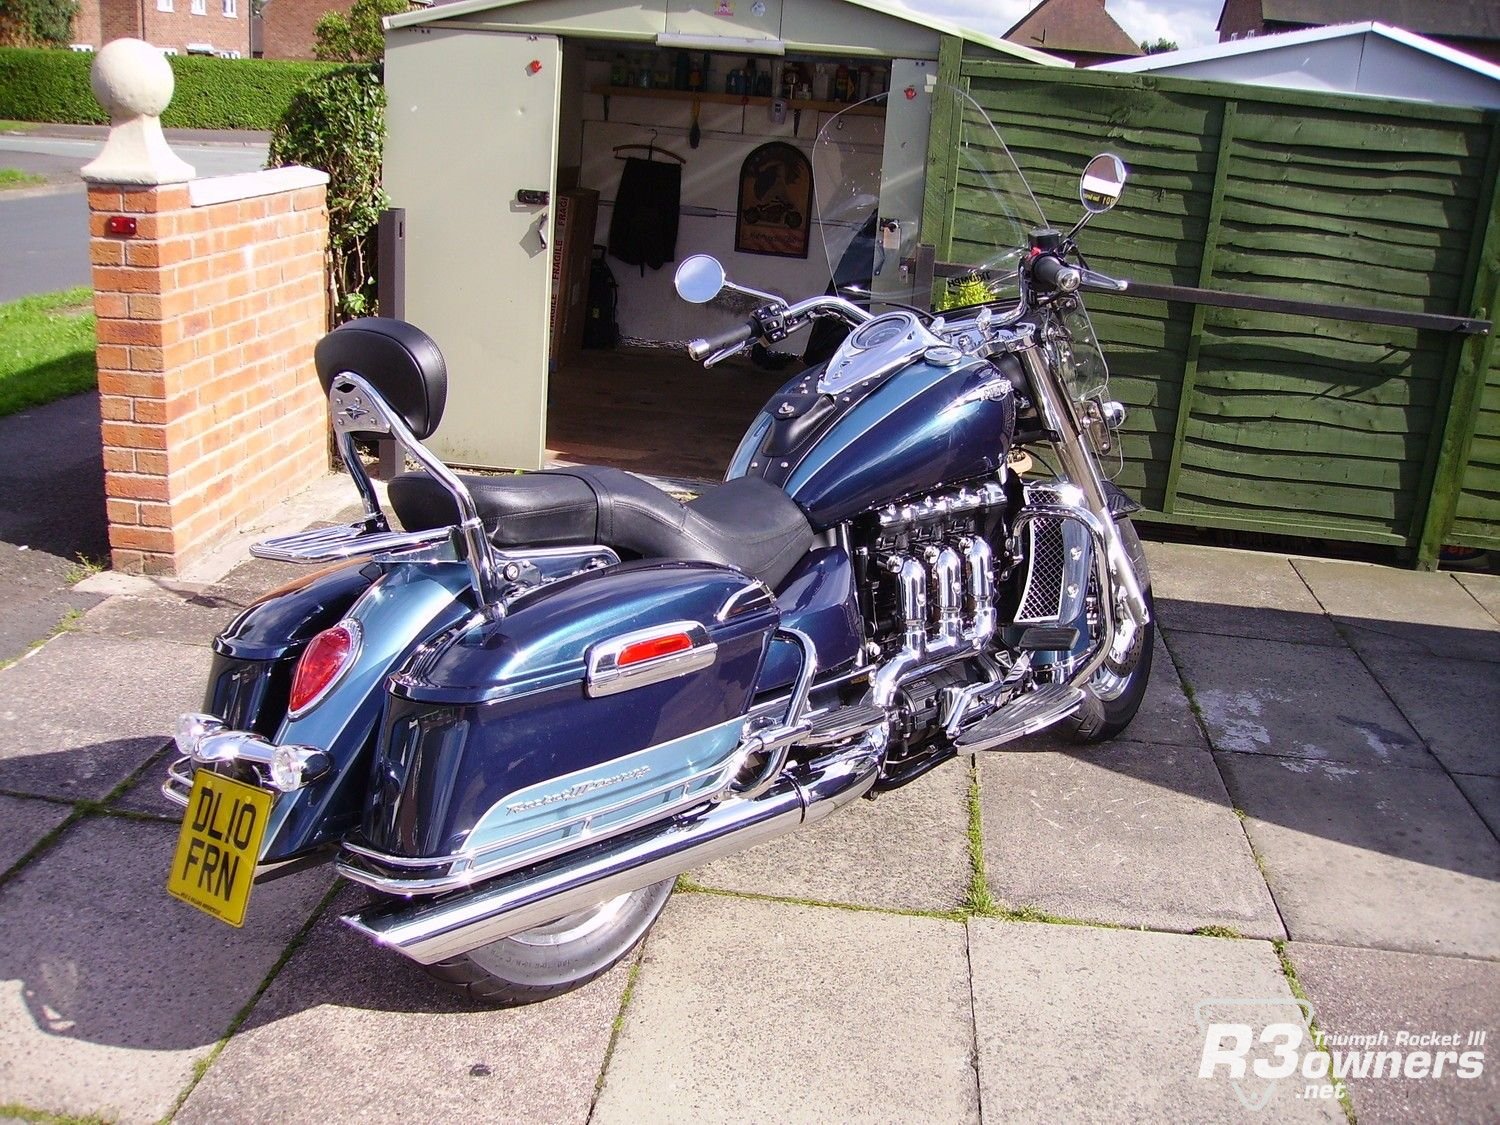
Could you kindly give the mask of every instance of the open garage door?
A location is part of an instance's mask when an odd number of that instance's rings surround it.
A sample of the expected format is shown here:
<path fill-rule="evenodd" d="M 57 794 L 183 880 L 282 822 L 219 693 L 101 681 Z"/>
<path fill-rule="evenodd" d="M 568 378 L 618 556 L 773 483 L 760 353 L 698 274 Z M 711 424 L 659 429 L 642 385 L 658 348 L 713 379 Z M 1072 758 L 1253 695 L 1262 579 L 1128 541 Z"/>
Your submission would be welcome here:
<path fill-rule="evenodd" d="M 389 99 L 384 181 L 392 206 L 406 209 L 405 316 L 436 339 L 448 362 L 449 392 L 445 419 L 428 444 L 446 460 L 461 465 L 538 468 L 543 461 L 551 289 L 550 202 L 555 185 L 561 66 L 560 44 L 556 37 L 418 27 L 389 32 L 384 73 Z"/>

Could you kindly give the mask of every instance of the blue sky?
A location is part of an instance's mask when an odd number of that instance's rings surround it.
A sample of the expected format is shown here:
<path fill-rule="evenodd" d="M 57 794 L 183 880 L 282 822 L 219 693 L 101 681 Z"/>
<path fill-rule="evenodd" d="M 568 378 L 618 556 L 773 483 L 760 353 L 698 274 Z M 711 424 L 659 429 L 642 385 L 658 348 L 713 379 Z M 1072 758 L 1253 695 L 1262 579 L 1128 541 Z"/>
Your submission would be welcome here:
<path fill-rule="evenodd" d="M 1216 25 L 1224 0 L 1106 0 L 1107 11 L 1136 41 L 1169 38 L 1183 48 L 1217 43 Z M 908 9 L 950 19 L 979 31 L 1000 35 L 1037 4 L 1040 0 L 899 0 Z"/>

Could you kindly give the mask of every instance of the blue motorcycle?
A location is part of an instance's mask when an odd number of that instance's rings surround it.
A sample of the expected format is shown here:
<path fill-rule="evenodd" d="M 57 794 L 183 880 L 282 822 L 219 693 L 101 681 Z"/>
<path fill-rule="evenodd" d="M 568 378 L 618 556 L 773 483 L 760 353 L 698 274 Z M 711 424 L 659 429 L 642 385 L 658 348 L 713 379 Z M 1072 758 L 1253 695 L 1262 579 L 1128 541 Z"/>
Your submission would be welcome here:
<path fill-rule="evenodd" d="M 341 454 L 365 505 L 362 521 L 263 542 L 257 556 L 326 566 L 249 607 L 218 637 L 203 712 L 182 716 L 164 793 L 186 809 L 168 891 L 235 926 L 243 923 L 255 883 L 330 859 L 341 875 L 370 889 L 372 903 L 343 920 L 481 1001 L 518 1004 L 569 991 L 609 969 L 645 936 L 682 872 L 818 821 L 857 799 L 906 785 L 939 765 L 1054 727 L 1083 744 L 1114 737 L 1132 720 L 1147 687 L 1154 629 L 1148 577 L 1126 499 L 1100 471 L 1122 419 L 1079 292 L 1125 286 L 1077 264 L 1075 237 L 1091 216 L 1114 205 L 1126 178 L 1118 157 L 1096 156 L 1082 175 L 1083 218 L 1067 233 L 1048 226 L 1000 137 L 979 106 L 955 90 L 961 183 L 988 201 L 962 264 L 928 274 L 891 260 L 870 214 L 879 174 L 830 121 L 814 146 L 817 199 L 835 286 L 797 303 L 731 283 L 713 258 L 689 257 L 676 272 L 679 295 L 700 304 L 730 292 L 757 305 L 743 324 L 688 347 L 706 365 L 816 325 L 827 355 L 774 394 L 741 442 L 723 482 L 685 502 L 617 468 L 577 467 L 510 476 L 457 476 L 421 444 L 442 419 L 447 377 L 438 345 L 410 323 L 358 319 L 326 335 L 315 351 Z M 395 530 L 357 454 L 357 438 L 392 437 L 420 468 L 389 483 Z"/>

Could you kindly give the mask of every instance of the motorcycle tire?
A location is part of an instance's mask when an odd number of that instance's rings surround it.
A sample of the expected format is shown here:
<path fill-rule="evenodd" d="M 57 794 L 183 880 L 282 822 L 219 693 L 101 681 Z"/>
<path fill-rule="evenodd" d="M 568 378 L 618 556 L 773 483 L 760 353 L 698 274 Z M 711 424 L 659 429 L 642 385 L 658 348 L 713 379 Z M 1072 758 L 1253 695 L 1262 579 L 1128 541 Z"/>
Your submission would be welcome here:
<path fill-rule="evenodd" d="M 675 885 L 675 877 L 629 893 L 426 967 L 429 974 L 477 1003 L 500 1007 L 516 1006 L 548 999 L 573 990 L 602 975 L 624 958 L 644 937 L 664 907 Z"/>
<path fill-rule="evenodd" d="M 1148 624 L 1141 630 L 1128 664 L 1124 666 L 1108 661 L 1096 672 L 1085 693 L 1085 698 L 1077 713 L 1061 728 L 1074 743 L 1093 744 L 1113 739 L 1126 729 L 1137 713 L 1148 688 L 1153 659 L 1156 630 L 1156 615 L 1144 553 L 1132 524 L 1127 520 L 1121 520 L 1120 530 L 1142 586 L 1150 617 Z"/>

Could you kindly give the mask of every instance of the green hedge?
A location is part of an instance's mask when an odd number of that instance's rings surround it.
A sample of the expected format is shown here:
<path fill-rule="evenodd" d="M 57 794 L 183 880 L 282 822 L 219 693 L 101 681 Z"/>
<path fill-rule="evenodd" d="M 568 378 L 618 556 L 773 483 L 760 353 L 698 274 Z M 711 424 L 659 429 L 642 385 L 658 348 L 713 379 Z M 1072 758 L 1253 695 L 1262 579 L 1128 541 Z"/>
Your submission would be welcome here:
<path fill-rule="evenodd" d="M 170 56 L 176 86 L 173 98 L 162 119 L 167 127 L 271 130 L 298 90 L 311 78 L 338 68 L 338 64 L 275 60 L 226 59 L 194 56 Z M 90 89 L 91 54 L 61 50 L 0 48 L 0 119 L 71 124 L 108 124 L 108 117 Z"/>

